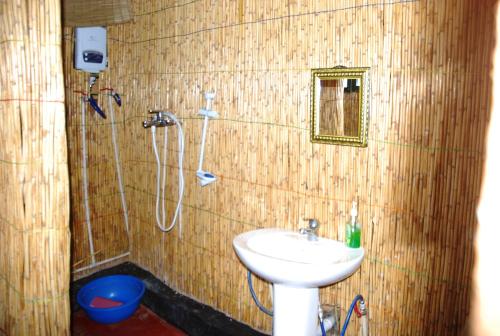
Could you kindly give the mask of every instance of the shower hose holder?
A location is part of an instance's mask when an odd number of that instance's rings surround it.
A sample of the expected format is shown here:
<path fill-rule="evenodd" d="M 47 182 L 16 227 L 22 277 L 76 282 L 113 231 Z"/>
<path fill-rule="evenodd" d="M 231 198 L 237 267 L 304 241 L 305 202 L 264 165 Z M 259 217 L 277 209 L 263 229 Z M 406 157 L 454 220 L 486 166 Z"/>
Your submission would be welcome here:
<path fill-rule="evenodd" d="M 198 168 L 196 174 L 199 181 L 200 186 L 205 186 L 216 181 L 216 176 L 210 172 L 206 171 L 202 168 L 204 157 L 204 151 L 209 118 L 218 118 L 218 113 L 212 110 L 212 103 L 215 96 L 215 92 L 205 92 L 206 107 L 199 110 L 199 115 L 202 115 L 204 118 L 200 150 L 199 163 Z"/>

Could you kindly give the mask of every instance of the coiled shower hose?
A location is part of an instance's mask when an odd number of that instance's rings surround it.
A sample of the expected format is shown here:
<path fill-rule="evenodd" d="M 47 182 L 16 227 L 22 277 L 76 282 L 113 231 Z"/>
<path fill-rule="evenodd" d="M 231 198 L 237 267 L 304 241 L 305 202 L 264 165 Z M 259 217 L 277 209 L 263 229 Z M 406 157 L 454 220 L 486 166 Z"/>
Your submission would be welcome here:
<path fill-rule="evenodd" d="M 178 149 L 179 155 L 178 159 L 179 161 L 178 165 L 179 167 L 178 178 L 179 182 L 178 191 L 178 201 L 174 215 L 170 226 L 166 227 L 165 224 L 166 219 L 165 202 L 166 171 L 168 134 L 167 128 L 165 128 L 165 133 L 163 146 L 163 178 L 161 178 L 161 167 L 160 158 L 156 142 L 156 126 L 151 126 L 152 134 L 153 149 L 157 163 L 157 185 L 156 192 L 157 190 L 156 209 L 156 223 L 160 230 L 167 233 L 173 229 L 178 219 L 179 219 L 179 237 L 182 237 L 182 223 L 181 219 L 182 199 L 184 191 L 183 161 L 184 149 L 184 137 L 182 128 L 177 118 L 171 112 L 164 112 L 176 123 L 178 130 Z M 161 221 L 160 218 L 160 187 L 162 180 L 163 182 L 161 189 Z"/>

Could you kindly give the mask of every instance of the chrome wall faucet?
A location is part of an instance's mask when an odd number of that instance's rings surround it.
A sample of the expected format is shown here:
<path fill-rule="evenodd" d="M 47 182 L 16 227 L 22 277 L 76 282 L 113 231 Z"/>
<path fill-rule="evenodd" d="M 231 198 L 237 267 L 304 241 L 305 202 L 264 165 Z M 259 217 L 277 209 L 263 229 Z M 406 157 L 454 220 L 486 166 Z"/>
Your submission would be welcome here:
<path fill-rule="evenodd" d="M 153 126 L 158 127 L 162 127 L 175 125 L 175 122 L 170 118 L 166 112 L 159 110 L 149 110 L 148 113 L 153 115 L 152 116 L 152 117 L 144 121 L 143 122 L 143 127 L 145 128 L 149 128 Z"/>

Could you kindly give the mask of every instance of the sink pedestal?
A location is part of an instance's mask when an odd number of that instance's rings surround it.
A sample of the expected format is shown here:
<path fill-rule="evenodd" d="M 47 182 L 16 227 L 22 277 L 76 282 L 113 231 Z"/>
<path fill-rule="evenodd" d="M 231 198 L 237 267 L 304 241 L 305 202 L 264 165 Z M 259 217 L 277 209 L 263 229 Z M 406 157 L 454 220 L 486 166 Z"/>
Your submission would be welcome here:
<path fill-rule="evenodd" d="M 251 271 L 265 280 L 274 284 L 273 305 L 273 336 L 313 336 L 317 335 L 319 295 L 319 287 L 336 283 L 348 277 L 358 269 L 364 256 L 364 248 L 354 249 L 347 247 L 344 242 L 318 237 L 315 241 L 306 235 L 293 231 L 281 229 L 260 229 L 240 234 L 233 239 L 233 245 L 238 256 L 244 265 Z"/>
<path fill-rule="evenodd" d="M 279 284 L 273 284 L 273 336 L 308 335 L 316 335 L 318 316 L 319 294 L 318 288 L 303 288 L 290 286 Z"/>

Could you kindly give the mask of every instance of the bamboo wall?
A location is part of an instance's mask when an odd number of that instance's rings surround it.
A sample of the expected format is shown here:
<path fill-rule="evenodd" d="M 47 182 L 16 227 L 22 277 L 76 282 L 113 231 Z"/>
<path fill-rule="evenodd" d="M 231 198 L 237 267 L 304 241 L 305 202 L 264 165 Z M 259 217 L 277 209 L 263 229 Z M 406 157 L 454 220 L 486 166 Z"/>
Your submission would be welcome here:
<path fill-rule="evenodd" d="M 358 198 L 366 257 L 360 270 L 348 280 L 321 290 L 321 302 L 341 304 L 344 313 L 354 295 L 361 292 L 369 304 L 371 332 L 375 335 L 455 335 L 463 328 L 470 309 L 472 248 L 476 220 L 474 212 L 480 188 L 485 129 L 488 121 L 491 94 L 488 74 L 491 68 L 490 53 L 493 47 L 493 1 L 451 0 L 406 1 L 207 1 L 133 1 L 134 22 L 108 28 L 110 63 L 100 85 L 111 85 L 125 95 L 120 117 L 121 149 L 132 230 L 131 260 L 150 270 L 174 288 L 261 330 L 271 331 L 271 320 L 253 305 L 246 283 L 246 272 L 233 251 L 231 240 L 241 232 L 266 227 L 297 229 L 307 224 L 300 219 L 316 216 L 321 224 L 320 235 L 342 240 L 352 200 Z M 309 140 L 310 68 L 338 66 L 371 66 L 372 97 L 368 148 L 313 144 Z M 150 108 L 170 109 L 182 119 L 186 142 L 185 161 L 186 188 L 182 214 L 183 236 L 180 240 L 177 231 L 163 236 L 154 224 L 156 165 L 151 145 L 151 133 L 140 126 Z M 120 206 L 97 189 L 116 188 L 112 169 L 104 167 L 112 163 L 112 151 L 103 144 L 110 126 L 96 118 L 91 131 L 91 154 L 105 162 L 94 166 L 95 216 L 103 216 L 101 228 L 95 228 L 109 256 L 120 251 L 123 238 L 110 235 L 119 220 L 111 215 Z M 218 176 L 217 182 L 203 188 L 195 180 L 202 122 L 196 112 L 205 105 L 202 93 L 206 90 L 217 90 L 214 106 L 221 118 L 210 121 L 204 167 Z M 71 69 L 71 42 L 65 46 L 68 104 L 71 168 L 78 164 L 78 102 L 71 90 L 84 86 L 84 77 Z M 177 199 L 177 130 L 169 128 L 169 174 L 167 203 L 170 219 Z M 74 260 L 86 257 L 85 232 L 78 227 L 80 193 L 72 187 Z M 271 305 L 268 285 L 257 280 L 256 291 L 267 307 Z M 72 170 L 72 186 L 78 183 L 79 172 Z M 69 43 L 72 35 L 69 29 L 64 32 Z M 357 321 L 348 332 L 353 335 Z"/>
<path fill-rule="evenodd" d="M 61 42 L 60 2 L 52 0 L 24 1 L 0 1 L 0 181 L 2 189 L 0 195 L 0 335 L 69 335 L 69 258 L 70 254 L 69 207 L 69 194 Z"/>
<path fill-rule="evenodd" d="M 65 26 L 90 26 L 109 25 L 127 22 L 132 20 L 129 0 L 61 0 L 63 11 L 63 21 Z"/>
<path fill-rule="evenodd" d="M 107 118 L 103 119 L 87 105 L 86 110 L 87 175 L 88 179 L 89 208 L 93 239 L 95 259 L 98 263 L 110 258 L 127 253 L 129 249 L 129 243 L 127 233 L 125 228 L 113 150 L 110 116 L 108 110 L 108 97 L 102 94 L 98 98 L 98 103 L 106 112 Z M 71 194 L 71 229 L 72 257 L 71 263 L 73 271 L 85 269 L 74 273 L 74 280 L 101 268 L 85 270 L 92 262 L 87 231 L 87 226 L 84 203 L 82 173 L 82 143 L 81 94 L 73 92 L 80 90 L 88 92 L 88 75 L 73 70 L 72 56 L 65 63 L 65 76 L 67 95 L 66 103 L 67 113 L 67 123 Z M 114 107 L 118 139 L 129 139 L 126 133 L 126 129 L 123 109 Z M 93 87 L 92 92 L 99 93 L 101 88 L 112 86 L 103 75 Z M 65 52 L 66 56 L 72 55 L 72 44 L 65 43 Z M 65 42 L 71 42 L 71 29 L 65 29 Z M 126 150 L 122 146 L 121 151 L 122 161 Z M 129 179 L 124 178 L 125 185 Z M 126 257 L 117 261 L 123 262 Z"/>
<path fill-rule="evenodd" d="M 92 267 L 92 257 L 90 251 L 87 222 L 86 223 L 82 169 L 82 131 L 81 92 L 97 94 L 96 98 L 100 107 L 104 110 L 107 118 L 103 120 L 87 103 L 85 124 L 87 153 L 88 200 L 95 259 L 97 264 L 112 258 L 126 254 L 129 250 L 129 238 L 125 227 L 113 149 L 111 120 L 108 105 L 108 96 L 101 89 L 113 87 L 125 102 L 128 94 L 124 92 L 122 83 L 109 81 L 109 72 L 102 73 L 90 91 L 89 86 L 89 74 L 73 69 L 73 29 L 65 26 L 63 40 L 63 52 L 65 57 L 64 68 L 65 77 L 68 144 L 68 152 L 70 173 L 71 213 L 71 267 L 74 279 L 78 279 L 96 271 L 127 260 L 127 256 L 120 258 L 114 262 Z M 129 146 L 123 139 L 131 139 L 128 134 L 124 108 L 116 106 L 113 100 L 118 142 L 122 141 L 119 146 L 122 174 L 124 176 L 127 163 L 124 159 Z M 124 186 L 128 187 L 129 178 L 124 177 Z M 127 203 L 130 207 L 130 200 L 126 197 Z"/>

